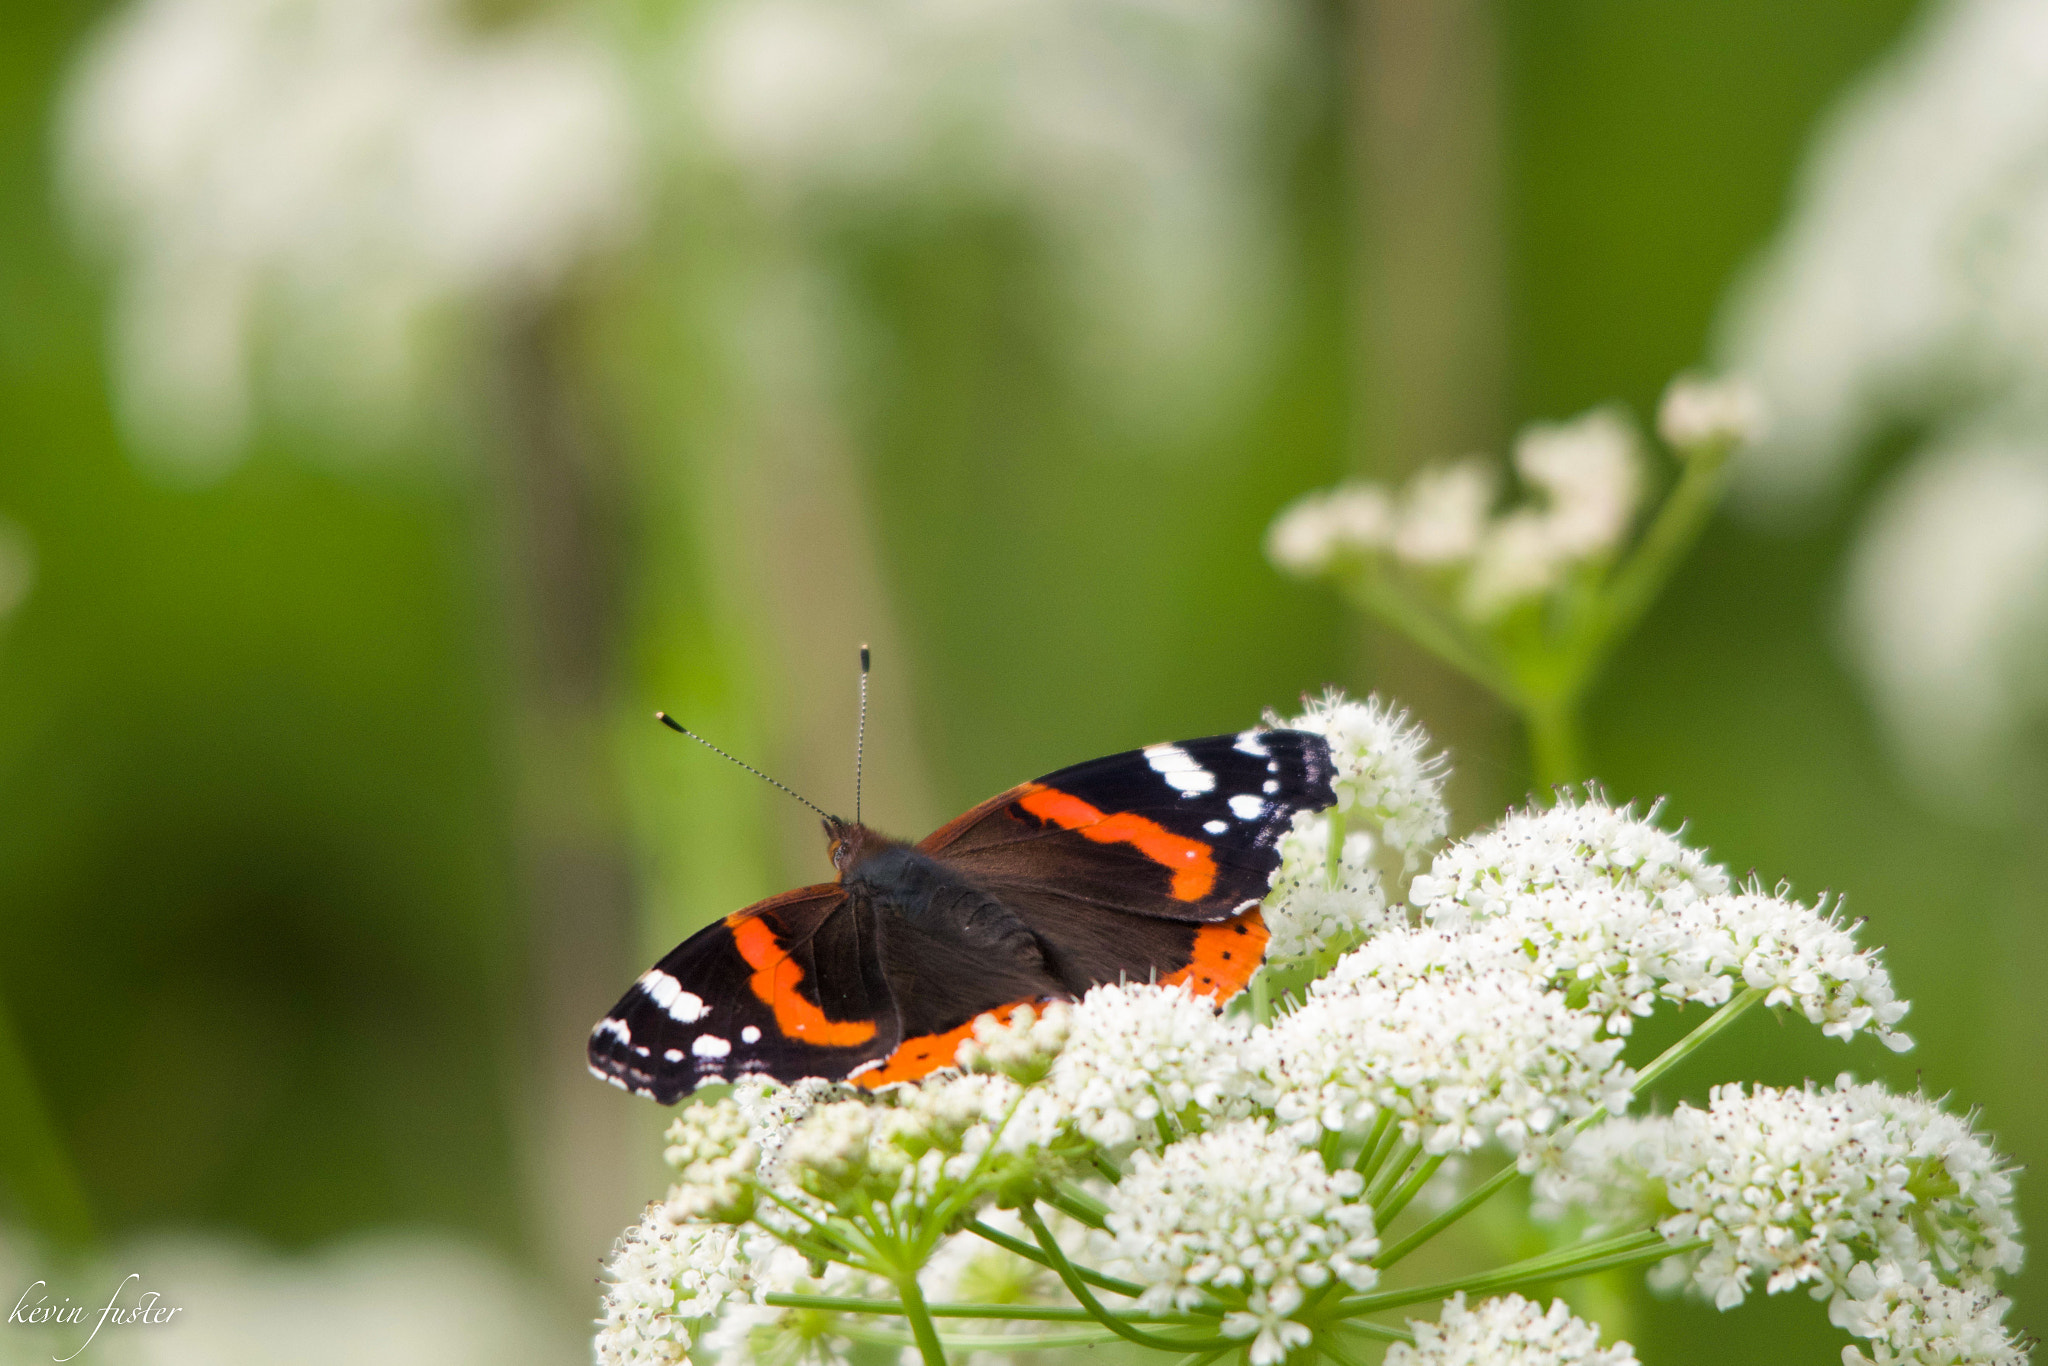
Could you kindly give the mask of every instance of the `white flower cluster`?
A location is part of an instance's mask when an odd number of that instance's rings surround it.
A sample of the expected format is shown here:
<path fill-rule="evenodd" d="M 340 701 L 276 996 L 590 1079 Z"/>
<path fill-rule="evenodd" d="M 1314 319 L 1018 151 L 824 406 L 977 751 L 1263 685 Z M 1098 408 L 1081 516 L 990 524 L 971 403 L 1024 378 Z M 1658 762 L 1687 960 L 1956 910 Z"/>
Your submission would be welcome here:
<path fill-rule="evenodd" d="M 1388 905 L 1381 874 L 1374 864 L 1378 841 L 1366 830 L 1346 830 L 1333 877 L 1328 851 L 1334 828 L 1326 813 L 1298 811 L 1290 828 L 1279 840 L 1280 863 L 1261 911 L 1270 935 L 1266 948 L 1267 963 L 1284 964 L 1310 959 L 1327 945 L 1352 943 L 1405 920 Z"/>
<path fill-rule="evenodd" d="M 69 197 L 122 258 L 113 334 L 121 416 L 148 450 L 195 473 L 219 473 L 250 440 L 262 392 L 310 407 L 353 432 L 424 396 L 433 327 L 455 305 L 531 298 L 553 288 L 583 261 L 632 235 L 642 193 L 639 139 L 620 55 L 574 22 L 547 18 L 476 28 L 456 0 L 148 0 L 122 7 L 90 45 L 67 90 L 62 142 Z"/>
<path fill-rule="evenodd" d="M 1664 394 L 1658 410 L 1658 433 L 1669 445 L 1682 453 L 1722 449 L 1757 440 L 1766 431 L 1766 416 L 1762 397 L 1755 387 L 1741 378 L 1710 379 L 1684 374 L 1671 382 Z"/>
<path fill-rule="evenodd" d="M 2030 1352 L 2002 1322 L 2011 1304 L 1986 1286 L 1957 1287 L 1942 1283 L 1927 1263 L 1908 1269 L 1888 1263 L 1860 1263 L 1851 1269 L 1843 1291 L 1830 1306 L 1831 1321 L 1870 1345 L 1867 1353 L 1852 1346 L 1843 1350 L 1843 1366 L 2024 1366 Z"/>
<path fill-rule="evenodd" d="M 1258 1120 L 1237 1120 L 1170 1146 L 1161 1154 L 1139 1152 L 1127 1177 L 1110 1191 L 1106 1220 L 1123 1260 L 1147 1288 L 1140 1305 L 1155 1311 L 1198 1304 L 1215 1286 L 1247 1294 L 1251 1307 L 1225 1318 L 1224 1333 L 1255 1339 L 1249 1353 L 1254 1366 L 1271 1366 L 1308 1339 L 1308 1328 L 1289 1319 L 1311 1291 L 1338 1279 L 1355 1290 L 1369 1289 L 1378 1278 L 1368 1259 L 1379 1249 L 1370 1206 L 1358 1200 L 1365 1181 L 1347 1168 L 1330 1173 L 1318 1153 Z"/>
<path fill-rule="evenodd" d="M 1108 1152 L 1119 1153 L 1136 1145 L 1155 1149 L 1182 1136 L 1191 1117 L 1208 1117 L 1242 1102 L 1253 1082 L 1244 1062 L 1251 1027 L 1235 1017 L 1219 1015 L 1210 999 L 1194 995 L 1188 987 L 1127 984 L 1094 988 L 1071 1010 L 1069 1042 L 1052 1065 L 1043 1086 L 1033 1092 L 1037 1114 L 1068 1125 Z"/>
<path fill-rule="evenodd" d="M 1268 533 L 1267 556 L 1278 568 L 1307 577 L 1384 556 L 1415 573 L 1452 575 L 1458 607 L 1474 620 L 1488 621 L 1554 588 L 1576 567 L 1605 560 L 1620 546 L 1635 518 L 1642 482 L 1635 434 L 1619 415 L 1603 408 L 1563 424 L 1536 424 L 1522 432 L 1513 461 L 1523 483 L 1538 495 L 1534 501 L 1494 515 L 1499 479 L 1490 465 L 1474 459 L 1423 470 L 1398 494 L 1374 484 L 1354 484 L 1305 496 L 1279 514 Z"/>
<path fill-rule="evenodd" d="M 1370 696 L 1364 703 L 1351 701 L 1332 688 L 1319 699 L 1307 701 L 1302 715 L 1285 719 L 1268 713 L 1267 724 L 1320 734 L 1327 740 L 1337 770 L 1333 782 L 1339 812 L 1372 823 L 1385 845 L 1411 867 L 1443 840 L 1448 828 L 1448 813 L 1443 794 L 1450 767 L 1442 754 L 1431 752 L 1431 738 L 1402 711 Z"/>
<path fill-rule="evenodd" d="M 597 1366 L 668 1366 L 685 1361 L 697 1330 L 733 1300 L 747 1296 L 753 1280 L 746 1245 L 765 1241 L 740 1227 L 695 1222 L 679 1215 L 672 1206 L 657 1202 L 649 1206 L 641 1222 L 622 1234 L 605 1271 L 605 1287 L 595 1344 Z"/>
<path fill-rule="evenodd" d="M 1392 1113 L 1405 1140 L 1432 1154 L 1466 1152 L 1494 1142 L 1531 1165 L 1565 1122 L 1585 1117 L 1601 1106 L 1619 1111 L 1627 1102 L 1634 1074 L 1618 1060 L 1623 1041 L 1604 1036 L 1598 1015 L 1571 1007 L 1564 995 L 1528 971 L 1528 958 L 1483 936 L 1404 930 L 1382 934 L 1342 958 L 1333 973 L 1312 985 L 1307 1003 L 1260 1033 L 1253 1046 L 1267 1087 L 1264 1097 L 1280 1121 L 1309 1131 L 1358 1132 L 1384 1110 Z"/>
<path fill-rule="evenodd" d="M 1333 822 L 1296 827 L 1275 900 L 1328 906 L 1296 921 L 1304 958 L 1343 939 L 1332 968 L 1278 1012 L 1224 1013 L 1185 987 L 1128 982 L 978 1021 L 956 1069 L 871 1094 L 844 1087 L 751 1085 L 687 1111 L 670 1132 L 676 1191 L 620 1251 L 605 1340 L 654 1353 L 698 1336 L 728 1365 L 841 1361 L 849 1339 L 838 1309 L 769 1310 L 768 1288 L 885 1298 L 902 1290 L 905 1268 L 863 1248 L 914 1246 L 928 1294 L 956 1304 L 1058 1301 L 1047 1267 L 963 1225 L 1046 1204 L 1071 1214 L 1056 1236 L 1070 1257 L 1131 1278 L 1142 1311 L 1202 1313 L 1261 1366 L 1318 1343 L 1319 1321 L 1341 1294 L 1375 1287 L 1380 1224 L 1399 1217 L 1442 1160 L 1490 1147 L 1534 1175 L 1539 1218 L 1661 1234 L 1666 1278 L 1690 1282 L 1721 1306 L 1806 1285 L 1863 1344 L 1845 1366 L 2012 1366 L 2016 1350 L 1992 1282 L 2020 1261 L 2009 1171 L 1986 1143 L 1933 1102 L 1842 1082 L 1830 1090 L 1717 1089 L 1710 1105 L 1652 1119 L 1625 1116 L 1638 1076 L 1620 1057 L 1631 1021 L 1663 1000 L 1725 1004 L 1739 988 L 1800 1011 L 1831 1035 L 1890 1034 L 1901 1011 L 1881 966 L 1821 909 L 1731 886 L 1725 871 L 1649 818 L 1590 796 L 1527 812 L 1440 851 L 1409 893 L 1425 924 L 1386 908 L 1374 854 L 1423 851 L 1442 837 L 1441 766 L 1397 712 L 1330 696 L 1299 721 L 1330 736 L 1351 818 L 1337 886 L 1326 875 Z M 1602 1347 L 1594 1326 L 1512 1296 L 1471 1306 L 1456 1298 L 1389 1365 L 1635 1366 L 1627 1344 Z M 720 1269 L 738 1245 L 712 1244 L 692 1218 L 748 1219 L 769 1253 L 747 1273 Z M 988 1342 L 1017 1331 L 999 1318 L 960 1341 Z M 731 1299 L 709 1338 L 695 1319 Z M 1038 1231 L 1020 1212 L 1006 1236 Z"/>
<path fill-rule="evenodd" d="M 1682 1105 L 1670 1116 L 1620 1127 L 1613 1141 L 1576 1145 L 1564 1155 L 1565 1173 L 1540 1178 L 1552 1210 L 1588 1203 L 1612 1217 L 1620 1212 L 1617 1193 L 1644 1192 L 1666 1214 L 1657 1227 L 1669 1241 L 1707 1240 L 1690 1269 L 1691 1282 L 1723 1309 L 1742 1303 L 1758 1274 L 1769 1294 L 1810 1283 L 1820 1296 L 1870 1297 L 1868 1272 L 1852 1286 L 1850 1276 L 1859 1264 L 1934 1265 L 1948 1278 L 1986 1287 L 1994 1273 L 2016 1271 L 2021 1258 L 2010 1173 L 1986 1142 L 1932 1101 L 1842 1079 L 1831 1090 L 1717 1087 L 1706 1110 Z"/>
<path fill-rule="evenodd" d="M 1867 1028 L 1895 1050 L 1911 1045 L 1894 1027 L 1906 1012 L 1875 952 L 1857 948 L 1852 934 L 1824 904 L 1810 907 L 1783 896 L 1730 892 L 1726 873 L 1646 818 L 1591 797 L 1542 810 L 1514 813 L 1498 827 L 1448 848 L 1410 887 L 1410 901 L 1437 927 L 1488 931 L 1529 949 L 1534 971 L 1601 1013 L 1610 1033 L 1629 1033 L 1632 1017 L 1649 1014 L 1659 999 L 1722 1005 L 1739 985 L 1767 990 L 1767 1004 L 1798 1009 L 1829 1036 L 1846 1039 Z"/>
<path fill-rule="evenodd" d="M 1415 1344 L 1396 1343 L 1388 1348 L 1384 1366 L 1638 1366 L 1631 1345 L 1623 1341 L 1602 1349 L 1597 1328 L 1570 1314 L 1563 1302 L 1554 1300 L 1547 1311 L 1516 1294 L 1489 1300 L 1468 1308 L 1461 1293 L 1446 1301 L 1436 1323 L 1412 1322 Z"/>

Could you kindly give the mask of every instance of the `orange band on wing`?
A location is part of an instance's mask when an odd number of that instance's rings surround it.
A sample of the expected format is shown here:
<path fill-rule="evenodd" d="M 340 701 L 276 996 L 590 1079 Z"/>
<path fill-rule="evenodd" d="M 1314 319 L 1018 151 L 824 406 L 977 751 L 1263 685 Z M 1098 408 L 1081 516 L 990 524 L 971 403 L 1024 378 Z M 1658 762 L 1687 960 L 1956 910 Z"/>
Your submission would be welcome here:
<path fill-rule="evenodd" d="M 1270 935 L 1256 906 L 1230 920 L 1200 927 L 1194 935 L 1189 966 L 1161 979 L 1161 985 L 1189 985 L 1196 995 L 1213 996 L 1220 1004 L 1244 988 L 1261 965 Z"/>
<path fill-rule="evenodd" d="M 1029 783 L 1017 803 L 1034 816 L 1100 843 L 1127 843 L 1172 873 L 1172 896 L 1183 901 L 1195 901 L 1208 894 L 1214 886 L 1217 871 L 1209 845 L 1173 833 L 1151 820 L 1126 812 L 1106 814 L 1084 800 L 1052 788 Z"/>
<path fill-rule="evenodd" d="M 1026 999 L 984 1012 L 957 1028 L 943 1033 L 915 1037 L 907 1040 L 878 1065 L 856 1073 L 848 1079 L 865 1088 L 874 1089 L 887 1084 L 917 1080 L 940 1068 L 952 1065 L 962 1044 L 972 1037 L 975 1026 L 980 1020 L 1005 1020 L 1017 1005 L 1034 1003 Z"/>
<path fill-rule="evenodd" d="M 821 1046 L 846 1047 L 866 1043 L 877 1034 L 873 1020 L 834 1021 L 796 991 L 804 976 L 802 968 L 788 956 L 771 928 L 759 917 L 736 913 L 724 919 L 744 960 L 754 969 L 749 985 L 754 995 L 773 1010 L 777 1028 L 784 1036 Z"/>

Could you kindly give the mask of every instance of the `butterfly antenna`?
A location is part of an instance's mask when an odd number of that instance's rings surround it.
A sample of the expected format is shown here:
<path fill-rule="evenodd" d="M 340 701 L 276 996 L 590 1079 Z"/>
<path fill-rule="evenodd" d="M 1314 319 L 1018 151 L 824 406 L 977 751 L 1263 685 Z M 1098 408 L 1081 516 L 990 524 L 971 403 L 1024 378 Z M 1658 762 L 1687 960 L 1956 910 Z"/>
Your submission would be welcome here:
<path fill-rule="evenodd" d="M 665 712 L 656 712 L 656 719 L 669 728 L 696 741 L 714 752 L 795 799 L 830 822 L 834 817 L 787 786 L 741 760 L 700 736 L 682 726 Z"/>
<path fill-rule="evenodd" d="M 856 761 L 856 782 L 855 825 L 860 824 L 862 770 L 864 754 L 864 736 L 867 705 L 868 679 L 870 664 L 870 649 L 864 642 L 860 647 L 859 718 L 857 728 Z"/>

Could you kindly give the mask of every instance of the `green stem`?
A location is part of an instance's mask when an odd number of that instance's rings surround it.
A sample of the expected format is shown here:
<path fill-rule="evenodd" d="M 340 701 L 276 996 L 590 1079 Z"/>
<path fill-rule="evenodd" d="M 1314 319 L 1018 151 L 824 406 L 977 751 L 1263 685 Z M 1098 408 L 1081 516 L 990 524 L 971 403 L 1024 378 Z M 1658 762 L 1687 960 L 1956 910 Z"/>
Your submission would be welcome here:
<path fill-rule="evenodd" d="M 29 1223 L 61 1250 L 83 1253 L 95 1242 L 94 1223 L 84 1190 L 4 1008 L 0 1002 L 0 1180 L 12 1188 L 19 1209 Z"/>
<path fill-rule="evenodd" d="M 1382 1226 L 1390 1223 L 1415 1197 L 1447 1159 L 1446 1153 L 1428 1157 L 1414 1169 L 1385 1201 L 1373 1205 L 1375 1220 Z"/>
<path fill-rule="evenodd" d="M 1376 1208 L 1385 1200 L 1398 1181 L 1401 1175 L 1420 1152 L 1420 1144 L 1399 1141 L 1392 1145 L 1390 1154 L 1384 1155 L 1376 1161 L 1377 1171 L 1369 1176 L 1365 1200 Z"/>
<path fill-rule="evenodd" d="M 1560 787 L 1588 778 L 1577 716 L 1577 691 L 1575 687 L 1566 696 L 1544 699 L 1530 698 L 1520 705 L 1521 714 L 1529 740 L 1534 778 L 1538 791 L 1553 792 Z"/>
<path fill-rule="evenodd" d="M 1767 990 L 1750 986 L 1719 1008 L 1697 1027 L 1668 1048 L 1638 1074 L 1632 1086 L 1632 1094 L 1640 1094 L 1647 1085 L 1659 1078 L 1700 1047 L 1736 1022 L 1741 1016 L 1765 998 Z M 1580 1126 L 1587 1127 L 1597 1116 L 1589 1116 Z"/>
<path fill-rule="evenodd" d="M 1391 1108 L 1381 1107 L 1354 1164 L 1354 1169 L 1369 1182 L 1376 1171 L 1382 1147 L 1392 1126 L 1394 1117 Z"/>
<path fill-rule="evenodd" d="M 1070 1307 L 988 1303 L 926 1304 L 925 1311 L 935 1319 L 951 1318 L 1055 1322 L 1101 1322 L 1099 1318 L 1084 1309 Z M 894 1300 L 772 1292 L 764 1297 L 770 1306 L 897 1317 L 905 1317 L 904 1305 Z M 1192 1326 L 1197 1322 L 1185 1314 L 1149 1314 L 1133 1312 L 1118 1316 L 1125 1321 Z"/>
<path fill-rule="evenodd" d="M 1019 1216 L 1031 1231 L 1069 1292 L 1077 1302 L 1105 1327 L 1131 1342 L 1156 1349 L 1178 1351 L 1215 1345 L 1213 1341 L 1195 1342 L 1166 1338 L 1137 1329 L 1107 1311 L 1094 1296 L 1066 1258 L 1064 1253 L 1033 1207 L 1027 1204 L 1018 1210 Z"/>
<path fill-rule="evenodd" d="M 972 1220 L 965 1225 L 966 1229 L 1019 1257 L 1052 1270 L 1052 1261 L 1039 1249 L 1001 1232 L 979 1220 Z M 1111 1277 L 1090 1268 L 1077 1266 L 1075 1270 L 1082 1279 L 1099 1288 L 1124 1296 L 1134 1298 L 1143 1293 L 1143 1287 L 1130 1282 Z"/>
<path fill-rule="evenodd" d="M 1350 1317 L 1448 1297 L 1459 1292 L 1488 1294 L 1530 1285 L 1580 1277 L 1602 1271 L 1648 1265 L 1707 1246 L 1707 1240 L 1697 1239 L 1672 1245 L 1651 1231 L 1645 1231 L 1536 1257 L 1477 1275 L 1417 1288 L 1363 1296 L 1337 1304 L 1330 1311 L 1331 1317 Z M 1602 1255 L 1592 1255 L 1609 1246 L 1615 1249 Z"/>
<path fill-rule="evenodd" d="M 1329 1326 L 1335 1331 L 1353 1332 L 1378 1341 L 1414 1343 L 1414 1334 L 1407 1330 L 1362 1320 L 1345 1320 Z"/>
<path fill-rule="evenodd" d="M 1078 1186 L 1070 1182 L 1063 1182 L 1043 1198 L 1045 1202 L 1087 1226 L 1099 1230 L 1104 1228 L 1108 1207 Z"/>
<path fill-rule="evenodd" d="M 1519 703 L 1520 691 L 1510 671 L 1496 659 L 1492 643 L 1475 639 L 1378 568 L 1371 566 L 1341 579 L 1361 606 L 1374 613 L 1426 650 L 1510 703 Z"/>
<path fill-rule="evenodd" d="M 1037 1350 L 1094 1345 L 1113 1340 L 1114 1335 L 1100 1328 L 1066 1333 L 1042 1334 L 942 1334 L 940 1340 L 943 1347 L 955 1351 Z M 852 1323 L 841 1323 L 834 1326 L 833 1333 L 855 1340 L 885 1346 L 904 1347 L 918 1345 L 913 1335 Z"/>
<path fill-rule="evenodd" d="M 1379 1269 L 1388 1268 L 1484 1203 L 1519 1175 L 1517 1167 L 1511 1162 L 1447 1209 L 1401 1240 L 1372 1259 L 1372 1264 Z"/>
<path fill-rule="evenodd" d="M 946 1366 L 945 1352 L 913 1271 L 897 1279 L 896 1285 L 902 1304 L 902 1313 L 910 1325 L 925 1366 Z"/>
<path fill-rule="evenodd" d="M 1764 988 L 1746 988 L 1685 1036 L 1673 1044 L 1637 1074 L 1631 1090 L 1635 1095 L 1727 1028 L 1766 996 Z M 1511 1163 L 1437 1216 L 1376 1256 L 1372 1265 L 1385 1270 L 1471 1212 L 1514 1179 L 1519 1170 Z M 1609 1115 L 1604 1105 L 1577 1122 L 1575 1127 L 1583 1132 Z"/>
<path fill-rule="evenodd" d="M 1683 458 L 1681 478 L 1630 555 L 1610 578 L 1604 608 L 1580 645 L 1580 678 L 1591 676 L 1612 646 L 1636 625 L 1704 529 L 1719 501 L 1726 481 L 1728 448 L 1694 452 Z"/>

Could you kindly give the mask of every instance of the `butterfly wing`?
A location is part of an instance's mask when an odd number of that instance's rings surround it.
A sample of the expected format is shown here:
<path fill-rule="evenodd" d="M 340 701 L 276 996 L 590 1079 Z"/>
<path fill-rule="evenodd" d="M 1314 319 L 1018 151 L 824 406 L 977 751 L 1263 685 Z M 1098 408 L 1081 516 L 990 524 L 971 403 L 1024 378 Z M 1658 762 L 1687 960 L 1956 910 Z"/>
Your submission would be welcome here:
<path fill-rule="evenodd" d="M 882 964 L 880 940 L 871 909 L 852 901 L 838 884 L 822 884 L 785 893 L 725 917 L 686 940 L 639 979 L 592 1031 L 587 1052 L 593 1074 L 669 1105 L 702 1084 L 761 1073 L 789 1083 L 805 1077 L 838 1077 L 892 1054 L 901 1040 L 901 1028 Z"/>
<path fill-rule="evenodd" d="M 1297 813 L 1333 804 L 1333 764 L 1323 737 L 1304 732 L 1256 730 L 1149 747 L 1066 768 L 988 800 L 929 837 L 919 847 L 970 877 L 1022 920 L 1043 944 L 1050 968 L 1074 994 L 1117 979 L 1186 983 L 1197 992 L 1225 999 L 1246 985 L 1262 960 L 1268 936 L 1258 909 L 1279 862 L 1278 841 Z"/>
<path fill-rule="evenodd" d="M 1323 737 L 1300 731 L 1256 730 L 1148 747 L 1072 766 L 1005 792 L 943 827 L 917 846 L 992 888 L 1023 885 L 1056 888 L 1065 902 L 1175 921 L 1206 923 L 1229 920 L 1263 899 L 1279 859 L 1277 843 L 1297 812 L 1331 806 L 1333 765 Z"/>

